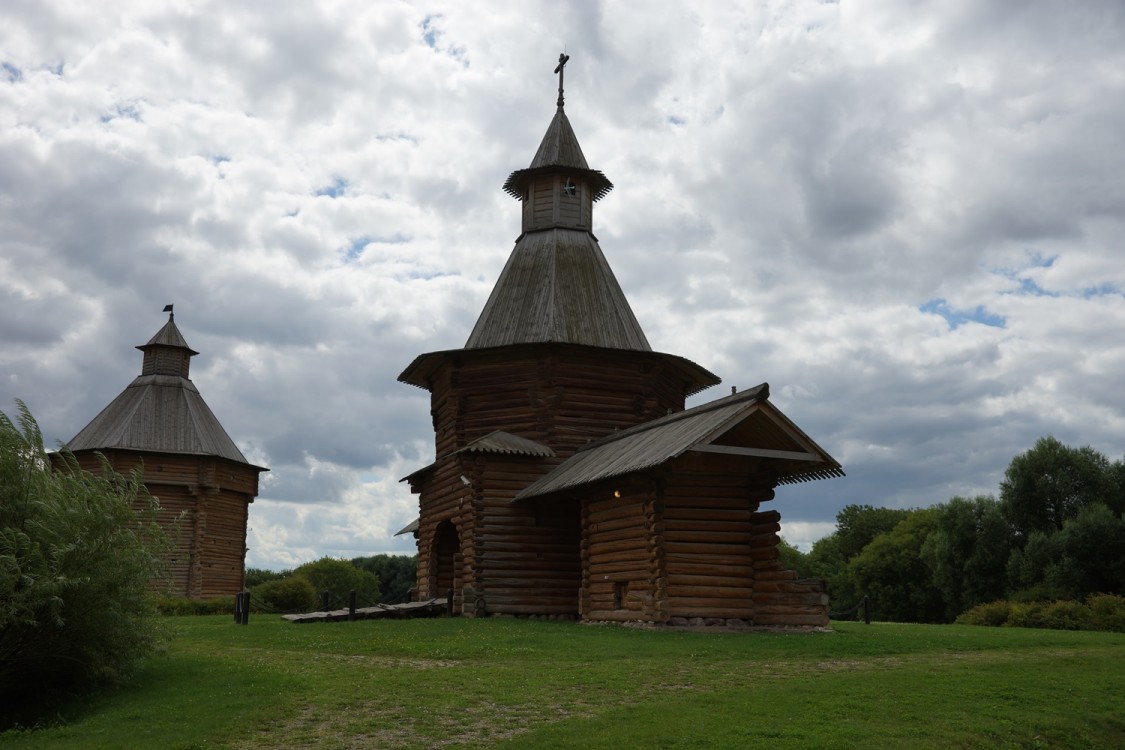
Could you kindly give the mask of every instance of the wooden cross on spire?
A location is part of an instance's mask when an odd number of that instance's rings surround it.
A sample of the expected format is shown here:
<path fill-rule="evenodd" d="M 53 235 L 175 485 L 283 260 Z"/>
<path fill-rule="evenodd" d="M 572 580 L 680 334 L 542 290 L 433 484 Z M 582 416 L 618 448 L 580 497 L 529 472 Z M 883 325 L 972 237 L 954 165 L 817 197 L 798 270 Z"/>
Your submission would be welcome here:
<path fill-rule="evenodd" d="M 555 73 L 559 75 L 559 82 L 557 106 L 562 109 L 564 103 L 564 97 L 563 93 L 564 89 L 564 68 L 569 59 L 569 56 L 560 52 L 558 64 L 554 71 Z"/>

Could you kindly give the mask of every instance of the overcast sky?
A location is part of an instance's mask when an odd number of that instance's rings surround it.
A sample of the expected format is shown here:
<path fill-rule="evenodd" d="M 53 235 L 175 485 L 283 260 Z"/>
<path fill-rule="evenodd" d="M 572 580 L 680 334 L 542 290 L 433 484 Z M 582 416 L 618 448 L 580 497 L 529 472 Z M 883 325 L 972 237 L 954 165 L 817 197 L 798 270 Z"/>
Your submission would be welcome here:
<path fill-rule="evenodd" d="M 509 172 L 528 165 L 555 110 L 557 54 L 567 50 L 566 110 L 589 162 L 617 186 L 594 210 L 595 233 L 654 349 L 687 357 L 724 378 L 691 404 L 768 381 L 773 402 L 844 466 L 848 477 L 778 489 L 784 536 L 806 550 L 848 502 L 916 508 L 963 495 L 995 492 L 1008 461 L 1046 434 L 1121 459 L 1125 440 L 1125 8 L 1121 2 L 557 2 L 107 2 L 10 0 L 0 5 L 0 408 L 13 415 L 17 397 L 27 402 L 51 446 L 74 436 L 140 372 L 142 345 L 164 324 L 166 303 L 193 349 L 192 381 L 250 462 L 271 468 L 250 511 L 248 565 L 283 569 L 317 557 L 413 552 L 413 539 L 391 535 L 417 516 L 417 498 L 398 480 L 434 458 L 428 393 L 395 380 L 418 353 L 462 347 L 519 233 L 520 206 L 500 189 Z"/>

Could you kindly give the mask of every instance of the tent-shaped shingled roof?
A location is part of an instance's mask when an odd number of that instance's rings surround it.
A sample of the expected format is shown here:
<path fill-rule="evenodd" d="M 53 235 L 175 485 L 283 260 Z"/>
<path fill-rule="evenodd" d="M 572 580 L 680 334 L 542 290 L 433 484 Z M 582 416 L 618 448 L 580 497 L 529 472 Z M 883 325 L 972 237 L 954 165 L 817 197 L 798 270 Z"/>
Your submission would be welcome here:
<path fill-rule="evenodd" d="M 70 451 L 119 449 L 216 456 L 249 465 L 248 461 L 229 436 L 188 377 L 188 361 L 197 353 L 189 347 L 170 315 L 169 321 L 144 345 L 136 347 L 144 352 L 142 373 L 67 444 Z"/>

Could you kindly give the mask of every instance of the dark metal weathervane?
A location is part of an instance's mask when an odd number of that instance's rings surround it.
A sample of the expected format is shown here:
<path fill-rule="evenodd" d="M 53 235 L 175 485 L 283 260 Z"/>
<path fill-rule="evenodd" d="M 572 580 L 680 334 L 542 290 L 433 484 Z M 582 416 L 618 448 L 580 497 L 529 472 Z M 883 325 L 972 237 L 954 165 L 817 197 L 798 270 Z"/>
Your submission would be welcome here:
<path fill-rule="evenodd" d="M 569 55 L 560 52 L 558 64 L 554 71 L 555 73 L 559 75 L 559 82 L 557 106 L 562 109 L 564 102 L 564 96 L 563 94 L 564 88 L 563 84 L 564 80 L 564 68 L 569 59 Z"/>

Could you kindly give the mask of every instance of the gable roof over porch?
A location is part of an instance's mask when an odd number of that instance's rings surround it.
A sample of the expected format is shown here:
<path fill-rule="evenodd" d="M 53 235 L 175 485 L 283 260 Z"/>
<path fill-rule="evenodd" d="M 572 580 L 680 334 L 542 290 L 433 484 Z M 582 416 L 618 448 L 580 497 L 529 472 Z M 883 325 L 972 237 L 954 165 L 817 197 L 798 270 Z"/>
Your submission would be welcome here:
<path fill-rule="evenodd" d="M 583 447 L 549 474 L 518 493 L 517 501 L 574 489 L 583 485 L 655 468 L 690 451 L 766 459 L 782 485 L 844 475 L 842 467 L 778 409 L 768 402 L 768 383 L 754 388 L 621 431 Z"/>

